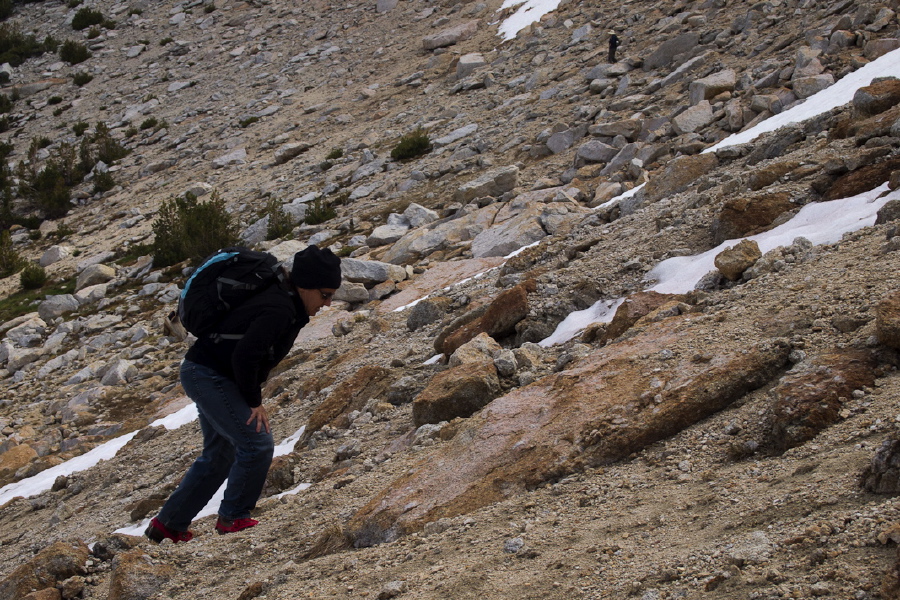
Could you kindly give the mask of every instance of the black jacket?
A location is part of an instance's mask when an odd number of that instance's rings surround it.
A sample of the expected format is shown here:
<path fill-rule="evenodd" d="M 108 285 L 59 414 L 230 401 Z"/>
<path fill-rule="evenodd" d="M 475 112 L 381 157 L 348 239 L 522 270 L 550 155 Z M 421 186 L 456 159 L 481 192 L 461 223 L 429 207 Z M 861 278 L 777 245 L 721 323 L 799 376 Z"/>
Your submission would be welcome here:
<path fill-rule="evenodd" d="M 199 338 L 186 354 L 185 359 L 211 368 L 222 375 L 234 381 L 249 406 L 256 407 L 262 403 L 261 386 L 274 366 L 278 364 L 290 351 L 301 328 L 309 322 L 309 318 L 298 295 L 288 284 L 275 284 L 247 300 L 230 312 L 215 331 L 224 334 L 243 334 L 242 339 L 213 341 L 207 337 Z"/>

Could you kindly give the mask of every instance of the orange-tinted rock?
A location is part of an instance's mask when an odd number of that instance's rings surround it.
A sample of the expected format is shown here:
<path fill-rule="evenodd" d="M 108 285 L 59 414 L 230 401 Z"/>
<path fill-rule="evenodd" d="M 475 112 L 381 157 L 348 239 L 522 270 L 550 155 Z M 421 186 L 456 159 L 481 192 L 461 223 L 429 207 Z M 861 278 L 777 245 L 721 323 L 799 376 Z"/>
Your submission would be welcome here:
<path fill-rule="evenodd" d="M 786 192 L 776 192 L 750 196 L 742 196 L 727 200 L 712 224 L 714 240 L 717 244 L 730 239 L 736 239 L 764 231 L 783 213 L 796 207 L 790 202 L 791 196 Z"/>
<path fill-rule="evenodd" d="M 21 468 L 28 465 L 39 456 L 37 452 L 27 444 L 21 444 L 0 455 L 0 481 L 7 481 Z"/>
<path fill-rule="evenodd" d="M 602 337 L 600 341 L 607 341 L 616 339 L 628 330 L 640 319 L 668 302 L 684 300 L 682 295 L 663 294 L 653 291 L 642 291 L 629 296 L 617 309 L 613 318 Z"/>
<path fill-rule="evenodd" d="M 690 156 L 684 156 L 678 157 L 668 162 L 661 176 L 654 176 L 646 185 L 645 196 L 648 202 L 654 202 L 684 190 L 697 179 L 718 166 L 719 162 L 715 154 L 707 153 Z"/>
<path fill-rule="evenodd" d="M 756 241 L 745 239 L 732 247 L 727 248 L 715 257 L 714 262 L 717 269 L 729 280 L 734 281 L 740 278 L 744 271 L 752 266 L 761 258 L 762 254 Z"/>
<path fill-rule="evenodd" d="M 878 163 L 862 167 L 844 175 L 835 180 L 828 190 L 823 194 L 824 200 L 831 200 L 852 197 L 875 188 L 889 180 L 892 172 L 900 168 L 900 157 L 894 157 Z"/>
<path fill-rule="evenodd" d="M 859 350 L 838 350 L 818 356 L 802 367 L 794 369 L 783 377 L 773 391 L 774 400 L 771 409 L 770 439 L 766 445 L 779 453 L 811 439 L 824 429 L 837 421 L 844 401 L 850 397 L 853 390 L 874 384 L 875 376 L 874 372 L 875 360 L 870 352 Z"/>
<path fill-rule="evenodd" d="M 451 420 L 457 417 L 469 417 L 492 401 L 500 391 L 499 379 L 492 360 L 484 360 L 479 362 L 467 362 L 446 370 L 434 376 L 425 388 L 413 401 L 412 413 L 414 425 L 418 427 L 424 424 Z"/>
<path fill-rule="evenodd" d="M 467 421 L 453 439 L 378 494 L 352 518 L 345 529 L 346 540 L 319 540 L 318 547 L 340 546 L 348 540 L 359 547 L 392 540 L 437 519 L 466 513 L 587 466 L 613 463 L 720 410 L 738 398 L 770 381 L 786 362 L 789 348 L 781 343 L 760 342 L 750 337 L 739 347 L 715 346 L 711 329 L 690 323 L 690 315 L 656 322 L 633 337 L 604 347 L 575 363 L 572 369 L 552 375 L 498 398 Z M 692 361 L 694 352 L 674 353 L 666 360 L 656 359 L 660 352 L 675 347 L 689 347 L 700 343 L 713 357 L 708 361 Z"/>
<path fill-rule="evenodd" d="M 441 339 L 441 344 L 436 339 L 436 350 L 445 354 L 451 354 L 458 348 L 482 333 L 486 333 L 492 337 L 498 339 L 514 333 L 516 324 L 527 316 L 529 308 L 527 294 L 535 291 L 536 285 L 532 279 L 499 294 L 489 305 L 483 315 L 469 322 Z"/>
<path fill-rule="evenodd" d="M 896 349 L 900 349 L 900 292 L 896 292 L 885 297 L 880 300 L 876 308 L 876 333 L 879 341 L 883 344 Z"/>
<path fill-rule="evenodd" d="M 139 548 L 135 548 L 117 555 L 113 560 L 110 578 L 108 600 L 135 600 L 148 599 L 156 595 L 160 588 L 171 578 L 175 571 L 172 565 L 152 561 L 149 555 Z"/>
<path fill-rule="evenodd" d="M 756 191 L 772 184 L 799 167 L 801 163 L 794 161 L 782 161 L 767 164 L 759 168 L 750 174 L 748 178 L 748 185 L 752 191 Z"/>
<path fill-rule="evenodd" d="M 335 389 L 316 409 L 310 417 L 305 434 L 311 434 L 326 425 L 342 428 L 348 427 L 347 415 L 354 410 L 361 410 L 370 399 L 384 396 L 393 379 L 392 372 L 386 368 L 374 366 L 365 366 L 357 371 L 351 378 L 337 385 Z"/>
<path fill-rule="evenodd" d="M 854 93 L 853 102 L 854 109 L 861 115 L 874 115 L 885 111 L 900 103 L 900 80 L 888 78 L 860 88 Z"/>
<path fill-rule="evenodd" d="M 34 590 L 42 590 L 49 587 L 55 588 L 57 583 L 76 575 L 83 575 L 85 571 L 85 563 L 90 553 L 88 547 L 80 541 L 71 544 L 60 541 L 53 544 L 42 550 L 26 563 L 19 566 L 7 577 L 0 584 L 0 600 L 20 600 Z"/>

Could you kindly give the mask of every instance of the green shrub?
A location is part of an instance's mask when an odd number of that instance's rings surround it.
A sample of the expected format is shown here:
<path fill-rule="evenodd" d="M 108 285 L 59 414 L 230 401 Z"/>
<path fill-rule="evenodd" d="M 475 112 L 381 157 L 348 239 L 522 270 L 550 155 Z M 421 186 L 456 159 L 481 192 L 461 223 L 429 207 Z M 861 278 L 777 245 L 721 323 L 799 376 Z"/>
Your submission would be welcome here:
<path fill-rule="evenodd" d="M 67 5 L 70 9 L 74 8 L 80 5 L 82 1 L 83 0 L 69 0 L 68 4 Z"/>
<path fill-rule="evenodd" d="M 89 127 L 88 123 L 80 121 L 73 124 L 72 129 L 76 136 L 80 137 L 86 132 Z"/>
<path fill-rule="evenodd" d="M 253 116 L 246 118 L 239 121 L 239 125 L 241 128 L 245 128 L 254 123 L 258 122 L 260 119 L 256 116 Z"/>
<path fill-rule="evenodd" d="M 93 80 L 93 76 L 88 73 L 84 72 L 77 72 L 73 77 L 73 83 L 80 87 L 87 84 Z"/>
<path fill-rule="evenodd" d="M 328 170 L 334 166 L 334 162 L 330 160 L 325 160 L 318 164 L 320 170 L 324 172 Z"/>
<path fill-rule="evenodd" d="M 105 28 L 109 30 L 114 30 L 116 27 L 116 21 L 108 19 L 103 21 L 101 25 Z"/>
<path fill-rule="evenodd" d="M 272 199 L 267 203 L 266 213 L 268 216 L 268 223 L 266 239 L 269 240 L 279 239 L 288 236 L 292 231 L 294 224 L 290 215 L 285 212 L 281 201 L 277 199 Z"/>
<path fill-rule="evenodd" d="M 430 140 L 426 132 L 421 129 L 417 130 L 402 137 L 397 145 L 391 150 L 391 157 L 395 160 L 406 160 L 424 155 L 431 150 Z"/>
<path fill-rule="evenodd" d="M 130 151 L 121 145 L 118 141 L 113 138 L 109 129 L 104 123 L 98 122 L 95 129 L 95 133 L 91 141 L 96 145 L 97 159 L 109 165 L 116 161 L 128 155 Z"/>
<path fill-rule="evenodd" d="M 174 41 L 175 40 L 171 37 L 165 37 L 160 40 L 160 46 L 164 46 Z"/>
<path fill-rule="evenodd" d="M 143 121 L 140 125 L 140 130 L 144 130 L 153 128 L 157 126 L 158 122 L 155 117 L 149 117 Z"/>
<path fill-rule="evenodd" d="M 48 104 L 50 105 L 54 105 L 62 103 L 63 99 L 62 97 L 58 96 L 53 96 L 48 99 Z"/>
<path fill-rule="evenodd" d="M 0 234 L 0 278 L 5 278 L 17 272 L 22 269 L 25 262 L 14 247 L 9 230 L 3 230 Z"/>
<path fill-rule="evenodd" d="M 90 28 L 90 29 L 86 35 L 86 38 L 91 40 L 95 39 L 101 35 L 101 31 L 98 27 L 94 26 Z"/>
<path fill-rule="evenodd" d="M 71 40 L 66 40 L 59 49 L 59 55 L 62 60 L 72 65 L 81 63 L 90 58 L 92 55 L 85 45 Z"/>
<path fill-rule="evenodd" d="M 105 19 L 102 13 L 91 9 L 87 7 L 83 7 L 77 11 L 72 20 L 72 28 L 77 31 L 80 31 L 88 27 L 102 24 Z"/>
<path fill-rule="evenodd" d="M 320 201 L 322 200 L 318 198 L 310 205 L 309 205 L 305 215 L 304 222 L 311 225 L 319 224 L 335 218 L 337 215 L 336 211 L 329 203 Z"/>
<path fill-rule="evenodd" d="M 187 260 L 196 265 L 211 253 L 220 248 L 233 245 L 239 242 L 238 230 L 233 218 L 225 209 L 225 204 L 215 190 L 208 202 L 198 202 L 195 196 L 189 194 L 182 198 L 176 198 L 163 202 L 156 219 L 152 225 L 154 236 L 152 251 L 155 267 L 165 267 Z"/>
<path fill-rule="evenodd" d="M 8 95 L 4 94 L 0 94 L 0 113 L 8 113 L 12 111 L 14 106 L 14 102 Z"/>
<path fill-rule="evenodd" d="M 0 117 L 0 132 L 4 132 L 9 131 L 12 125 L 8 116 L 4 115 L 4 116 Z"/>
<path fill-rule="evenodd" d="M 0 23 L 0 64 L 7 62 L 14 67 L 20 66 L 27 58 L 39 56 L 47 51 L 55 51 L 55 46 L 52 50 L 47 42 L 55 43 L 52 37 L 48 36 L 44 43 L 39 43 L 33 34 L 26 35 L 22 33 L 19 25 L 15 22 L 7 23 Z"/>
<path fill-rule="evenodd" d="M 102 193 L 110 190 L 115 187 L 116 183 L 112 175 L 108 172 L 101 173 L 96 173 L 94 176 L 93 194 Z"/>
<path fill-rule="evenodd" d="M 62 240 L 65 238 L 74 234 L 75 230 L 63 221 L 59 221 L 57 225 L 57 229 L 48 233 L 48 238 L 53 238 L 58 240 Z"/>
<path fill-rule="evenodd" d="M 133 126 L 129 126 L 125 131 L 124 134 L 126 138 L 130 138 L 135 136 L 138 132 L 137 128 Z"/>
<path fill-rule="evenodd" d="M 129 17 L 134 15 L 141 16 L 143 11 L 139 8 L 130 8 L 127 14 Z"/>
<path fill-rule="evenodd" d="M 326 157 L 326 160 L 332 161 L 343 157 L 343 150 L 340 148 L 333 148 Z"/>
<path fill-rule="evenodd" d="M 209 3 L 204 6 L 204 12 L 208 14 L 213 12 L 217 9 L 216 8 L 214 3 Z"/>
<path fill-rule="evenodd" d="M 43 42 L 44 52 L 56 52 L 59 46 L 59 42 L 54 38 L 48 34 L 45 38 Z"/>
<path fill-rule="evenodd" d="M 44 268 L 37 264 L 33 263 L 28 263 L 20 273 L 20 282 L 23 288 L 27 290 L 32 290 L 41 288 L 47 282 L 48 278 L 47 274 Z"/>

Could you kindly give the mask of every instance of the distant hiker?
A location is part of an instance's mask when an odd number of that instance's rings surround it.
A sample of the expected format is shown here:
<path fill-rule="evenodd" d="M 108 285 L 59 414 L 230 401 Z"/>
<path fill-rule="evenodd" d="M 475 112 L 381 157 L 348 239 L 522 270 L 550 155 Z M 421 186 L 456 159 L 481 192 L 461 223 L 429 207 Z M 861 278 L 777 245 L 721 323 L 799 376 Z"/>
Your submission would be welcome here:
<path fill-rule="evenodd" d="M 608 33 L 610 37 L 609 38 L 609 44 L 608 63 L 616 63 L 616 51 L 619 45 L 619 39 L 614 31 L 610 30 Z"/>
<path fill-rule="evenodd" d="M 261 387 L 270 372 L 289 352 L 299 332 L 322 307 L 330 305 L 334 294 L 341 284 L 340 259 L 329 250 L 311 246 L 295 254 L 290 272 L 278 265 L 279 277 L 227 313 L 211 335 L 200 336 L 187 353 L 181 367 L 180 378 L 185 391 L 197 406 L 204 449 L 144 533 L 157 543 L 167 538 L 177 542 L 190 541 L 194 535 L 188 529 L 193 518 L 203 509 L 223 483 L 227 482 L 215 529 L 220 534 L 235 532 L 257 525 L 250 514 L 261 494 L 273 456 L 274 444 L 266 409 L 262 404 Z"/>

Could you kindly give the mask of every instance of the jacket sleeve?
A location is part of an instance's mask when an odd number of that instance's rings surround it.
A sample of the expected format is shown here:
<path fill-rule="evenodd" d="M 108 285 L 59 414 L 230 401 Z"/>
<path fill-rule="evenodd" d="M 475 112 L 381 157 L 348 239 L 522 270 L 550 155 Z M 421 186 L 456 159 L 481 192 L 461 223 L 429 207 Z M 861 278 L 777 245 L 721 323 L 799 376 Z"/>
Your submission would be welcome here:
<path fill-rule="evenodd" d="M 238 342 L 231 356 L 232 367 L 235 382 L 250 408 L 259 406 L 262 401 L 261 386 L 275 362 L 272 354 L 274 347 L 278 345 L 280 338 L 291 325 L 292 315 L 286 310 L 262 310 L 250 323 L 242 338 Z"/>

